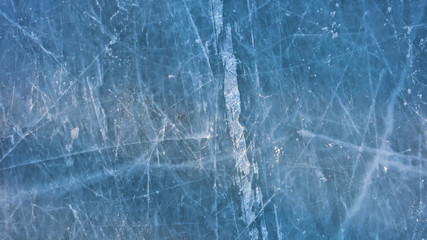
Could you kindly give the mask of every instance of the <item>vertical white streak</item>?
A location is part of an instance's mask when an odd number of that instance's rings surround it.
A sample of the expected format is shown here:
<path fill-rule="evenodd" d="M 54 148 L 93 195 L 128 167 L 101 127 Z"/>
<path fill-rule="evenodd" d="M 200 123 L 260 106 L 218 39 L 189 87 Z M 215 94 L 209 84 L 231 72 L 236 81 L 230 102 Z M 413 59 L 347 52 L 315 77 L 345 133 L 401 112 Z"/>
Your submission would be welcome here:
<path fill-rule="evenodd" d="M 282 240 L 283 238 L 283 236 L 280 229 L 281 229 L 281 228 L 278 217 L 277 212 L 277 207 L 274 203 L 274 208 L 275 218 L 276 228 L 277 236 L 278 240 Z"/>
<path fill-rule="evenodd" d="M 215 33 L 217 37 L 218 37 L 220 33 L 223 26 L 223 5 L 222 0 L 212 0 L 212 12 L 213 20 L 215 28 Z"/>
<path fill-rule="evenodd" d="M 211 0 L 211 8 L 212 22 L 214 26 L 214 45 L 216 50 L 217 48 L 218 37 L 220 33 L 223 26 L 223 4 L 222 0 Z M 218 228 L 219 230 L 218 217 L 218 183 L 217 164 L 217 160 L 214 151 L 216 152 L 216 148 L 217 144 L 214 137 L 210 142 L 210 154 L 214 161 L 214 186 L 213 186 L 215 198 L 214 197 L 215 219 L 215 239 L 218 240 L 219 238 L 219 233 Z M 215 121 L 215 125 L 211 122 L 210 131 L 212 135 L 216 132 L 216 124 L 218 117 L 218 108 L 216 108 Z M 215 148 L 215 150 L 212 149 Z"/>
<path fill-rule="evenodd" d="M 239 117 L 241 112 L 240 97 L 237 80 L 237 62 L 233 52 L 231 30 L 231 28 L 228 24 L 226 31 L 226 38 L 222 52 L 222 60 L 225 68 L 224 85 L 225 104 L 227 109 L 230 135 L 233 143 L 233 147 L 234 157 L 236 161 L 236 168 L 238 172 L 238 176 L 236 179 L 237 184 L 240 189 L 242 199 L 241 201 L 242 209 L 244 213 L 244 220 L 247 225 L 249 225 L 255 220 L 256 216 L 253 210 L 253 206 L 256 206 L 258 202 L 253 193 L 251 184 L 252 177 L 251 170 L 251 166 L 246 153 L 246 141 L 244 135 L 244 130 L 239 121 Z M 258 238 L 258 232 L 256 228 L 250 229 L 250 234 L 253 239 Z"/>

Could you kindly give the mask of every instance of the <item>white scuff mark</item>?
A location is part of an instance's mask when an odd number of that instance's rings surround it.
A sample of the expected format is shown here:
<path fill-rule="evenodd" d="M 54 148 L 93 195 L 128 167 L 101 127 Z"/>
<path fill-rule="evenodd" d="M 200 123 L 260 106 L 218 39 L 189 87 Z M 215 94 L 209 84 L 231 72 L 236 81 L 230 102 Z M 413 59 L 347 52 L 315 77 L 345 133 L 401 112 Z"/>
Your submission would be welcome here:
<path fill-rule="evenodd" d="M 332 32 L 332 39 L 334 39 L 338 37 L 338 32 Z"/>
<path fill-rule="evenodd" d="M 274 153 L 275 161 L 278 165 L 281 156 L 283 156 L 283 146 L 281 147 L 275 146 L 274 149 L 275 155 Z"/>
<path fill-rule="evenodd" d="M 70 144 L 66 144 L 68 145 L 65 145 L 66 150 L 69 152 L 71 152 L 72 148 L 72 145 Z"/>
<path fill-rule="evenodd" d="M 79 128 L 77 127 L 75 128 L 73 128 L 70 133 L 71 133 L 71 137 L 73 140 L 78 138 L 79 134 Z"/>
<path fill-rule="evenodd" d="M 76 210 L 70 205 L 68 205 L 70 210 L 71 210 L 76 221 L 80 224 L 81 224 L 81 222 L 79 218 Z"/>
<path fill-rule="evenodd" d="M 66 165 L 66 166 L 71 167 L 73 166 L 74 162 L 74 161 L 71 157 L 68 157 L 68 159 L 67 157 L 65 161 Z"/>
<path fill-rule="evenodd" d="M 254 207 L 259 205 L 259 199 L 263 199 L 260 191 L 259 191 L 256 198 L 252 188 L 252 181 L 251 164 L 246 154 L 246 140 L 244 136 L 244 130 L 239 121 L 239 117 L 241 112 L 240 95 L 237 80 L 237 62 L 233 52 L 231 30 L 230 24 L 228 25 L 226 31 L 226 38 L 222 52 L 222 60 L 225 68 L 224 87 L 225 104 L 227 109 L 227 115 L 230 134 L 233 144 L 233 151 L 236 164 L 236 168 L 238 172 L 238 176 L 236 179 L 237 184 L 240 189 L 241 197 L 241 203 L 245 222 L 248 226 L 255 220 L 256 216 L 254 211 Z M 253 240 L 258 237 L 258 231 L 255 227 L 249 230 L 249 234 Z M 257 169 L 257 167 L 252 165 L 253 169 Z"/>

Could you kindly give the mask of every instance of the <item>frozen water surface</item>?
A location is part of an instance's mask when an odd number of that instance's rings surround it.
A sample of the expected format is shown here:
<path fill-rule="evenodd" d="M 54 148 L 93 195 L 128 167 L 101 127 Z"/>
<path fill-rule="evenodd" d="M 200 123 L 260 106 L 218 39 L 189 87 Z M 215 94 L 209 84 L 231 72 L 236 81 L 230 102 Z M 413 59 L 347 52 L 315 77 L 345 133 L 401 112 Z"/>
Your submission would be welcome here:
<path fill-rule="evenodd" d="M 2 0 L 0 6 L 0 239 L 423 239 L 427 238 L 427 85 L 427 2 L 423 0 L 358 0 L 352 1 L 194 0 L 72 0 Z"/>

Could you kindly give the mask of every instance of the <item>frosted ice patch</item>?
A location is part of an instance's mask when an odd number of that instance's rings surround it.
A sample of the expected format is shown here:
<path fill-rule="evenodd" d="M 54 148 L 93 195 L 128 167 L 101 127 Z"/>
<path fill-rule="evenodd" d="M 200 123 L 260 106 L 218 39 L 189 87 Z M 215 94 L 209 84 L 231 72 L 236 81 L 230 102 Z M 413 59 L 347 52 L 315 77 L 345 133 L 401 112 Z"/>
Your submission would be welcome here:
<path fill-rule="evenodd" d="M 74 162 L 74 161 L 71 157 L 67 157 L 69 158 L 66 158 L 65 163 L 67 164 L 65 165 L 69 167 L 73 166 Z"/>
<path fill-rule="evenodd" d="M 77 138 L 78 138 L 79 134 L 79 128 L 77 127 L 71 130 L 71 137 L 73 140 Z"/>

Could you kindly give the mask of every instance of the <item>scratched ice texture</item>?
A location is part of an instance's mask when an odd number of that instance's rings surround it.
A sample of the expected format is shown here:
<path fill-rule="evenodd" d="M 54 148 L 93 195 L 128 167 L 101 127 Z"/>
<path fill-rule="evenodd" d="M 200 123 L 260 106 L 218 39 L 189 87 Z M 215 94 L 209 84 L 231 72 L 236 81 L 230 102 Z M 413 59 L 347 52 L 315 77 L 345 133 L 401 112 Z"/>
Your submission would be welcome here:
<path fill-rule="evenodd" d="M 326 1 L 278 0 L 179 0 L 175 1 L 159 0 L 1 0 L 0 8 L 0 239 L 383 239 L 427 239 L 427 233 L 427 13 L 427 2 L 423 0 L 330 0 Z"/>

